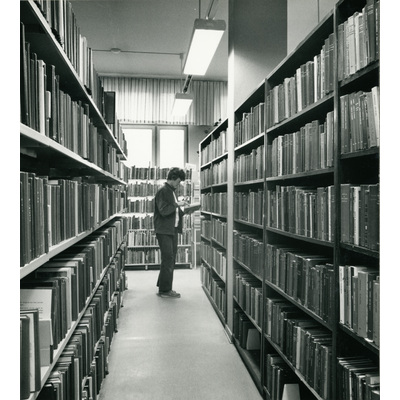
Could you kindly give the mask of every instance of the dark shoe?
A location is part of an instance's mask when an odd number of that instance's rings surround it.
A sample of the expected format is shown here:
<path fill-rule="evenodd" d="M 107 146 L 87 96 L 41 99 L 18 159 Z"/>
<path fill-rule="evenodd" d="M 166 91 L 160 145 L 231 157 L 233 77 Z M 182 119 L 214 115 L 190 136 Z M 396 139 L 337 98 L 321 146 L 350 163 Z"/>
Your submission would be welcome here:
<path fill-rule="evenodd" d="M 158 292 L 158 296 L 162 297 L 163 298 L 180 298 L 181 296 L 180 294 L 172 290 L 171 290 L 167 292 Z"/>

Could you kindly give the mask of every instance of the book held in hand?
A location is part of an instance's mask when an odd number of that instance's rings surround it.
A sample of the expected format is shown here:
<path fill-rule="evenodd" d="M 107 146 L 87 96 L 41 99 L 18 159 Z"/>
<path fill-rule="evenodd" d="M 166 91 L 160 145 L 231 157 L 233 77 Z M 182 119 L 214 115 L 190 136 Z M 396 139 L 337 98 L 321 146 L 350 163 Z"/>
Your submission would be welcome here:
<path fill-rule="evenodd" d="M 201 205 L 200 203 L 193 203 L 191 204 L 186 205 L 183 207 L 183 211 L 185 214 L 192 213 L 200 209 Z"/>

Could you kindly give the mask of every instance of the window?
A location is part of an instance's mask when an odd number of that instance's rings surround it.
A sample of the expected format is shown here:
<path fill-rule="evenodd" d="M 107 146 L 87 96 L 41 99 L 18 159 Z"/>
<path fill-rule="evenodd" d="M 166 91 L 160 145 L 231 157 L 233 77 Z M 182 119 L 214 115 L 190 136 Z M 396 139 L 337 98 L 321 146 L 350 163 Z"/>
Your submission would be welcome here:
<path fill-rule="evenodd" d="M 187 141 L 187 126 L 171 126 L 123 124 L 122 128 L 127 142 L 128 154 L 128 158 L 124 163 L 130 167 L 135 165 L 139 167 L 158 166 L 162 168 L 177 167 L 184 168 L 188 158 Z"/>
<path fill-rule="evenodd" d="M 185 132 L 183 128 L 173 129 L 159 128 L 159 160 L 158 165 L 162 168 L 174 166 L 184 168 L 186 156 L 185 155 Z"/>
<path fill-rule="evenodd" d="M 146 167 L 153 164 L 153 153 L 154 129 L 150 128 L 129 128 L 123 129 L 127 143 L 128 153 L 127 160 L 125 161 L 126 165 L 131 166 Z"/>

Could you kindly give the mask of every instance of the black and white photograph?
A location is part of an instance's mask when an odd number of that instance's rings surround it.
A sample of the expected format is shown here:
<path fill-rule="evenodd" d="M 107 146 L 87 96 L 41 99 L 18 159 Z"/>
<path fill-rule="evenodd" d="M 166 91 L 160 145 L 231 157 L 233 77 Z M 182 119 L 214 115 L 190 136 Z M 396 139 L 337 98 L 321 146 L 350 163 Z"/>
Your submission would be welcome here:
<path fill-rule="evenodd" d="M 30 400 L 390 400 L 398 397 L 398 284 L 400 277 L 398 254 L 398 195 L 399 103 L 397 2 L 371 0 L 22 0 L 13 3 L 3 28 L 4 119 L 11 124 L 4 127 L 3 194 L 3 245 L 5 280 L 6 329 L 3 386 L 8 399 Z M 19 339 L 16 331 L 18 296 L 20 310 Z M 20 274 L 13 264 L 19 253 Z"/>

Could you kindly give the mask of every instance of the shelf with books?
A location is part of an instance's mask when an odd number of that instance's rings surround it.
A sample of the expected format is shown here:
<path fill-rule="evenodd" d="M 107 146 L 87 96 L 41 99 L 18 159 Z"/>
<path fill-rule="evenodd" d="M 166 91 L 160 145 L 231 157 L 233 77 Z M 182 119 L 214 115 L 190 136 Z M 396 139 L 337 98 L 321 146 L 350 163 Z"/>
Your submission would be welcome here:
<path fill-rule="evenodd" d="M 203 261 L 201 264 L 201 275 L 200 279 L 201 281 L 202 287 L 210 302 L 217 314 L 222 324 L 224 325 L 226 321 L 226 302 L 225 283 L 213 268 Z"/>
<path fill-rule="evenodd" d="M 50 27 L 51 19 L 50 15 L 46 18 L 39 5 L 31 0 L 20 2 L 21 7 L 20 12 L 22 33 L 21 38 L 21 45 L 25 47 L 25 40 L 29 45 L 29 49 L 39 57 L 43 57 L 47 65 L 54 66 L 58 77 L 59 88 L 66 91 L 76 101 L 81 101 L 87 105 L 90 118 L 97 127 L 101 136 L 115 148 L 116 152 L 126 159 L 126 144 L 123 139 L 118 142 L 113 133 L 107 125 L 104 118 L 103 101 L 103 92 L 100 79 L 93 66 L 92 50 L 87 46 L 86 39 L 80 35 L 72 35 L 72 30 L 80 29 L 73 20 L 73 12 L 70 1 L 60 1 L 60 13 L 56 18 L 61 14 L 61 10 L 67 11 L 62 17 L 62 24 Z M 23 79 L 30 74 L 24 71 L 20 76 L 23 84 L 21 89 L 22 99 L 28 101 L 27 92 L 27 81 Z M 25 122 L 24 112 L 25 106 L 21 108 L 22 122 Z M 21 48 L 22 64 L 26 57 L 23 48 Z M 57 27 L 63 31 L 60 38 L 60 32 L 56 31 Z M 78 57 L 79 52 L 82 52 L 82 56 Z"/>
<path fill-rule="evenodd" d="M 265 170 L 265 81 L 262 81 L 258 86 L 234 112 L 233 180 L 233 195 L 231 202 L 233 208 L 232 217 L 232 257 L 233 291 L 232 295 L 233 309 L 233 320 L 232 331 L 235 345 L 258 388 L 262 391 L 262 330 L 263 310 L 262 301 L 263 293 L 262 264 L 264 257 L 263 237 Z"/>
<path fill-rule="evenodd" d="M 301 382 L 306 389 L 305 391 L 303 387 L 301 387 L 301 392 L 303 392 L 305 398 L 311 398 L 319 400 L 326 400 L 327 397 L 320 395 L 307 381 L 301 372 L 293 365 L 289 359 L 282 350 L 282 349 L 273 342 L 269 336 L 266 336 L 266 339 L 274 350 L 284 361 L 287 366 L 294 372 L 297 378 L 297 382 Z"/>
<path fill-rule="evenodd" d="M 346 86 L 351 88 L 346 90 L 352 90 L 351 87 L 354 84 L 352 83 L 358 81 L 354 86 L 359 86 L 361 81 L 363 81 L 363 86 L 365 81 L 369 81 L 371 86 L 371 81 L 377 81 L 377 73 L 379 73 L 380 65 L 379 60 L 367 66 L 363 69 L 344 79 L 338 82 L 341 89 L 344 89 Z"/>
<path fill-rule="evenodd" d="M 202 267 L 201 283 L 205 292 L 224 326 L 226 322 L 226 290 L 225 286 L 227 278 L 226 249 L 227 183 L 227 162 L 228 158 L 227 145 L 227 131 L 228 123 L 226 119 L 214 128 L 199 144 L 200 163 L 200 201 L 202 205 L 200 212 L 201 235 L 200 248 L 200 256 Z"/>
<path fill-rule="evenodd" d="M 372 250 L 367 248 L 350 244 L 346 243 L 341 243 L 340 245 L 342 249 L 356 253 L 365 255 L 372 258 L 373 259 L 379 259 L 380 255 L 379 251 Z"/>
<path fill-rule="evenodd" d="M 120 162 L 116 158 L 110 171 L 105 170 L 88 159 L 83 158 L 82 156 L 67 148 L 61 144 L 46 136 L 23 124 L 20 124 L 20 136 L 21 154 L 25 154 L 28 156 L 40 159 L 43 165 L 43 160 L 47 160 L 48 166 L 60 169 L 68 169 L 73 176 L 95 176 L 100 180 L 118 183 L 125 185 L 127 181 L 127 168 Z M 26 163 L 32 164 L 32 161 L 26 161 Z"/>
<path fill-rule="evenodd" d="M 128 181 L 127 191 L 128 197 L 128 207 L 127 211 L 130 216 L 130 228 L 128 234 L 127 245 L 128 243 L 126 266 L 130 268 L 142 267 L 146 268 L 150 267 L 155 268 L 160 266 L 161 256 L 158 243 L 154 229 L 154 207 L 155 195 L 160 187 L 162 187 L 166 181 L 169 168 L 162 168 L 155 166 L 141 167 L 133 166 Z M 191 268 L 192 264 L 192 238 L 195 233 L 191 215 L 183 215 L 182 232 L 178 236 L 178 246 L 177 261 L 176 265 L 185 265 Z M 184 199 L 189 202 L 193 197 L 192 170 L 186 169 L 185 173 L 187 179 L 181 183 L 176 193 L 178 200 Z"/>
<path fill-rule="evenodd" d="M 66 240 L 62 242 L 50 247 L 48 252 L 31 261 L 31 262 L 21 267 L 20 268 L 20 279 L 25 277 L 55 256 L 77 243 L 88 236 L 94 232 L 98 229 L 106 225 L 121 214 L 117 214 L 113 216 L 100 223 L 95 227 L 91 229 L 81 233 L 74 237 Z"/>
<path fill-rule="evenodd" d="M 379 350 L 380 352 L 379 346 L 378 346 L 372 341 L 361 337 L 353 330 L 346 326 L 342 324 L 339 324 L 340 329 L 344 331 L 346 334 L 350 336 L 358 342 L 365 346 L 368 350 L 369 351 L 373 353 L 377 356 L 379 356 Z"/>
<path fill-rule="evenodd" d="M 305 243 L 309 243 L 329 248 L 332 248 L 336 245 L 332 242 L 304 236 L 295 234 L 289 232 L 274 228 L 269 227 L 265 227 L 266 231 L 271 233 L 280 235 L 280 236 L 298 240 L 299 241 L 301 241 Z"/>
<path fill-rule="evenodd" d="M 277 293 L 285 299 L 292 303 L 298 308 L 306 314 L 311 317 L 315 320 L 321 325 L 330 330 L 332 330 L 332 326 L 319 315 L 313 311 L 299 303 L 296 299 L 289 295 L 283 290 L 276 285 L 268 281 L 266 281 L 266 285 L 267 285 Z"/>
<path fill-rule="evenodd" d="M 21 361 L 21 372 L 25 371 L 24 363 L 28 361 L 35 368 L 30 371 L 31 375 L 36 377 L 36 384 L 34 390 L 30 383 L 29 377 L 21 375 L 21 398 L 28 399 L 34 399 L 38 397 L 51 373 L 58 367 L 57 362 L 63 354 L 84 317 L 88 308 L 103 285 L 108 290 L 114 291 L 124 288 L 123 284 L 118 283 L 123 277 L 123 261 L 125 249 L 123 239 L 127 229 L 122 219 L 110 223 L 105 227 L 95 232 L 90 236 L 62 252 L 20 281 L 21 289 L 21 315 L 27 307 L 31 312 L 40 303 L 41 313 L 37 322 L 40 336 L 36 338 L 29 333 L 29 340 L 38 342 L 40 350 L 37 354 L 27 351 Z M 52 298 L 45 298 L 46 285 L 52 293 Z M 107 251 L 100 251 L 100 242 L 107 243 Z M 88 265 L 93 270 L 93 275 L 89 280 L 89 270 Z M 97 254 L 96 259 L 88 254 L 92 251 L 93 255 Z M 43 282 L 51 282 L 50 286 Z M 30 361 L 26 359 L 35 356 Z M 86 371 L 81 371 L 82 377 Z M 65 285 L 63 290 L 61 282 Z M 48 314 L 50 319 L 45 319 Z M 50 336 L 46 331 L 51 331 Z M 30 346 L 24 342 L 24 346 Z"/>
<path fill-rule="evenodd" d="M 261 229 L 263 229 L 263 225 L 254 223 L 247 221 L 239 219 L 234 219 L 234 222 L 239 224 L 246 225 L 250 227 Z"/>
<path fill-rule="evenodd" d="M 323 98 L 308 106 L 302 110 L 297 112 L 286 119 L 270 127 L 266 131 L 268 135 L 275 135 L 279 134 L 283 130 L 293 130 L 297 126 L 302 125 L 316 118 L 320 118 L 321 115 L 326 115 L 329 111 L 333 109 L 334 98 L 334 94 L 330 93 Z"/>
<path fill-rule="evenodd" d="M 121 231 L 127 226 L 116 219 L 126 208 L 125 186 L 130 171 L 122 162 L 126 157 L 126 140 L 117 125 L 109 126 L 103 105 L 105 101 L 102 85 L 91 58 L 91 49 L 87 47 L 86 40 L 77 33 L 79 29 L 73 19 L 72 3 L 64 0 L 53 2 L 36 2 L 29 0 L 20 2 L 20 193 L 21 197 L 20 285 L 30 292 L 50 285 L 50 290 L 40 289 L 41 294 L 51 292 L 59 307 L 47 320 L 42 313 L 32 310 L 32 316 L 39 314 L 37 325 L 40 329 L 38 354 L 48 368 L 36 374 L 40 381 L 30 394 L 24 391 L 24 398 L 36 398 L 49 389 L 45 379 L 58 371 L 57 361 L 64 357 L 65 351 L 70 352 L 83 324 L 92 317 L 85 310 L 101 308 L 108 314 L 93 321 L 99 334 L 104 324 L 107 337 L 111 334 L 110 311 L 104 294 L 120 281 L 116 266 L 118 257 L 118 272 L 123 264 L 124 257 L 118 247 L 123 240 Z M 93 356 L 86 365 L 95 361 L 94 354 L 101 351 L 104 359 L 104 347 L 96 338 L 97 348 L 88 349 Z M 24 359 L 35 350 L 33 346 L 25 344 Z M 79 396 L 86 391 L 77 380 L 75 386 Z M 44 342 L 51 332 L 55 354 L 50 347 L 51 341 Z M 107 242 L 100 257 L 98 252 L 102 241 Z M 25 371 L 24 363 L 20 363 L 21 373 Z M 31 335 L 21 332 L 24 340 Z M 72 29 L 78 34 L 72 40 Z M 21 303 L 26 292 L 21 290 Z M 30 382 L 25 376 L 20 383 Z M 89 373 L 81 370 L 81 377 Z M 110 301 L 115 293 L 109 293 Z M 42 309 L 42 304 L 34 309 Z"/>
<path fill-rule="evenodd" d="M 260 345 L 260 332 L 242 309 L 237 306 L 233 309 L 234 314 L 233 331 L 233 336 L 232 340 L 237 350 L 243 361 L 248 368 L 248 370 L 254 382 L 260 391 L 262 390 L 261 383 L 261 360 L 259 347 Z"/>
<path fill-rule="evenodd" d="M 381 150 L 377 147 L 373 148 L 360 150 L 354 152 L 342 154 L 340 156 L 342 160 L 356 158 L 360 157 L 367 158 L 374 158 L 379 157 L 380 151 Z"/>
<path fill-rule="evenodd" d="M 360 64 L 360 57 L 374 53 L 356 46 L 370 46 L 364 30 L 372 27 L 374 40 L 379 39 L 379 0 L 340 0 L 311 32 L 265 79 L 234 112 L 229 124 L 233 126 L 234 145 L 229 148 L 228 160 L 235 166 L 228 184 L 228 211 L 228 238 L 232 239 L 229 251 L 227 288 L 239 273 L 253 281 L 261 281 L 263 322 L 261 348 L 254 353 L 248 352 L 243 359 L 250 372 L 264 388 L 264 395 L 268 396 L 265 361 L 270 353 L 277 353 L 296 375 L 300 390 L 308 398 L 329 400 L 351 398 L 341 390 L 349 385 L 348 378 L 343 379 L 349 357 L 353 355 L 377 372 L 379 363 L 379 330 L 379 238 L 379 106 L 379 51 L 375 51 L 375 59 Z M 339 274 L 342 266 L 356 266 L 370 268 L 370 276 L 352 279 L 346 290 L 348 294 L 365 280 L 375 288 L 368 292 L 368 285 L 361 286 L 357 295 L 363 308 L 360 313 L 361 334 L 340 320 L 344 305 Z M 283 347 L 279 337 L 270 338 L 271 319 L 268 313 L 268 299 L 278 299 L 288 310 L 274 317 L 273 329 L 296 329 L 281 337 L 296 340 L 307 338 L 307 347 L 298 341 L 292 348 Z M 236 313 L 241 315 L 246 328 L 255 324 L 241 308 L 239 299 L 230 292 L 228 302 L 233 304 L 233 334 L 239 354 L 245 354 L 238 338 L 240 331 Z M 339 53 L 348 47 L 342 46 L 338 27 L 355 14 L 358 19 L 357 31 L 347 31 L 355 36 L 347 55 Z M 349 75 L 338 77 L 348 65 L 339 65 L 350 53 L 359 66 Z M 264 128 L 260 129 L 254 109 L 265 102 Z M 307 256 L 320 261 L 299 271 L 300 259 Z M 271 259 L 271 246 L 288 250 L 288 254 Z M 349 189 L 351 202 L 346 210 L 342 204 L 344 188 Z M 212 203 L 212 187 L 202 192 L 204 202 Z M 204 207 L 201 215 L 211 220 L 215 214 L 211 207 Z M 248 214 L 254 204 L 262 205 L 260 212 Z M 344 133 L 342 122 L 345 115 L 350 131 Z M 374 318 L 363 316 L 371 310 L 374 298 Z M 295 359 L 294 346 L 302 359 L 303 366 Z M 345 137 L 350 145 L 342 150 L 342 142 Z M 359 374 L 357 384 L 366 386 Z M 253 217 L 259 214 L 263 217 L 255 223 Z M 342 107 L 346 95 L 350 104 Z M 305 368 L 304 359 L 310 359 L 310 365 Z M 260 195 L 259 203 L 254 200 L 256 193 Z M 312 293 L 305 302 L 304 293 Z M 372 333 L 370 325 L 372 321 L 376 324 Z M 315 356 L 319 364 L 312 364 Z M 307 282 L 307 292 L 302 283 Z M 297 286 L 300 277 L 302 287 Z"/>
<path fill-rule="evenodd" d="M 336 356 L 338 360 L 337 377 L 337 393 L 345 398 L 349 397 L 346 374 L 350 367 L 357 383 L 366 386 L 366 393 L 370 390 L 364 378 L 358 378 L 361 367 L 372 370 L 379 380 L 380 294 L 380 259 L 379 246 L 380 184 L 380 109 L 379 14 L 380 2 L 376 0 L 362 0 L 355 2 L 342 0 L 336 7 L 338 44 L 337 128 L 338 132 L 336 184 L 341 200 L 336 209 L 341 218 L 337 223 L 338 232 L 337 267 L 339 293 L 338 298 L 338 324 Z"/>
<path fill-rule="evenodd" d="M 267 177 L 266 180 L 268 182 L 275 182 L 282 181 L 297 180 L 301 178 L 313 177 L 319 175 L 327 175 L 332 174 L 334 173 L 334 169 L 333 167 L 329 167 L 329 168 L 299 173 L 283 175 L 279 176 L 271 177 Z"/>

